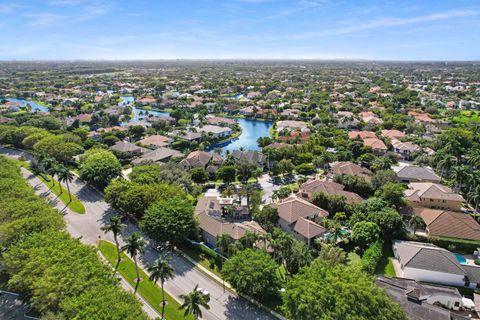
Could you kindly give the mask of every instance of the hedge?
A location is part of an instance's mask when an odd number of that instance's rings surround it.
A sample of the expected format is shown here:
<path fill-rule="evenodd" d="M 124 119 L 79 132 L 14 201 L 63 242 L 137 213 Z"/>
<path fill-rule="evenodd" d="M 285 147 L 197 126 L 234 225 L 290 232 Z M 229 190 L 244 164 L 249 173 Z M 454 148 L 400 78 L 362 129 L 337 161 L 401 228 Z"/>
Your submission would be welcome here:
<path fill-rule="evenodd" d="M 7 278 L 7 289 L 20 293 L 21 297 L 32 306 L 34 314 L 41 317 L 48 313 L 54 313 L 60 318 L 79 320 L 113 320 L 134 319 L 144 320 L 148 319 L 134 295 L 121 289 L 110 267 L 100 261 L 97 251 L 94 247 L 81 244 L 79 240 L 71 237 L 66 231 L 62 216 L 43 199 L 37 196 L 21 175 L 17 163 L 0 155 L 0 208 L 0 244 L 3 249 L 1 255 L 2 270 Z"/>
<path fill-rule="evenodd" d="M 383 240 L 379 239 L 374 243 L 366 250 L 365 251 L 361 259 L 362 263 L 362 269 L 366 272 L 370 274 L 374 274 L 380 261 L 381 261 L 383 252 Z"/>
<path fill-rule="evenodd" d="M 480 248 L 480 241 L 453 238 L 443 237 L 438 237 L 430 236 L 431 237 L 417 236 L 419 235 L 412 236 L 411 235 L 407 237 L 407 240 L 423 242 L 432 243 L 440 247 L 463 254 L 471 254 L 479 248 Z M 454 247 L 454 249 L 451 248 Z"/>

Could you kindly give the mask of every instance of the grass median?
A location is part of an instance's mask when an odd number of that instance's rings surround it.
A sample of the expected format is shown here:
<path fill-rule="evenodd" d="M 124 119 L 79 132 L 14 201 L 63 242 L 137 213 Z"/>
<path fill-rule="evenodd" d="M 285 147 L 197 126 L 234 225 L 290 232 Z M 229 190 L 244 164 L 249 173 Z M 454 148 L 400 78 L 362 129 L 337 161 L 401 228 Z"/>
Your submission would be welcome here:
<path fill-rule="evenodd" d="M 161 305 L 162 295 L 161 288 L 148 279 L 148 275 L 144 271 L 140 269 L 140 276 L 143 280 L 138 287 L 138 293 L 153 307 L 161 314 Z M 165 318 L 169 320 L 184 319 L 194 319 L 191 316 L 185 317 L 183 311 L 179 310 L 180 304 L 165 291 L 165 299 L 167 303 L 165 307 Z M 124 253 L 122 253 L 122 260 L 118 268 L 118 272 L 127 280 L 132 287 L 135 287 L 136 283 L 135 281 L 136 275 L 134 262 Z M 105 240 L 101 240 L 99 243 L 99 250 L 108 261 L 113 265 L 115 265 L 117 261 L 117 253 L 115 245 Z"/>
<path fill-rule="evenodd" d="M 72 200 L 70 203 L 70 197 L 68 191 L 65 187 L 61 186 L 59 182 L 55 180 L 55 186 L 53 186 L 53 181 L 52 177 L 48 177 L 49 180 L 47 180 L 43 177 L 38 175 L 36 176 L 56 195 L 57 195 L 60 200 L 70 209 L 75 213 L 84 214 L 85 212 L 85 206 L 72 194 L 71 196 Z"/>

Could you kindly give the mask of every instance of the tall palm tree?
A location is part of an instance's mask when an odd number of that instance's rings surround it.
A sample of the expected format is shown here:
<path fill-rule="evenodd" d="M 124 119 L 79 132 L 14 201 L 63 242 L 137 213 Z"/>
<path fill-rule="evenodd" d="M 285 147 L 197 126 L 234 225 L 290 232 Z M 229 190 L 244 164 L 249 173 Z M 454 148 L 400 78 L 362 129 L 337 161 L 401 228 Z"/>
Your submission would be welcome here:
<path fill-rule="evenodd" d="M 74 177 L 72 173 L 68 167 L 61 165 L 60 164 L 58 170 L 57 174 L 59 182 L 64 182 L 67 188 L 68 193 L 69 197 L 69 203 L 72 202 L 72 198 L 71 193 L 69 186 L 69 183 L 72 182 Z"/>
<path fill-rule="evenodd" d="M 142 239 L 140 235 L 138 232 L 134 232 L 131 236 L 126 239 L 125 240 L 126 244 L 122 247 L 122 250 L 127 252 L 133 259 L 135 264 L 137 278 L 136 279 L 136 284 L 135 288 L 134 293 L 136 293 L 138 286 L 140 282 L 139 272 L 137 258 L 138 253 L 142 253 L 146 244 L 143 238 Z"/>
<path fill-rule="evenodd" d="M 53 158 L 49 157 L 46 157 L 41 160 L 42 165 L 45 169 L 46 172 L 51 176 L 52 180 L 52 188 L 55 187 L 55 181 L 54 177 L 57 172 L 58 163 Z"/>
<path fill-rule="evenodd" d="M 228 246 L 232 243 L 232 239 L 229 235 L 224 233 L 218 236 L 216 241 L 216 245 L 220 250 L 220 252 L 222 256 L 222 263 L 223 261 L 223 257 L 228 249 Z"/>
<path fill-rule="evenodd" d="M 117 251 L 117 263 L 115 267 L 115 271 L 116 271 L 118 267 L 121 260 L 121 251 L 118 240 L 118 235 L 126 226 L 127 225 L 121 223 L 121 219 L 120 218 L 116 216 L 112 216 L 107 224 L 100 229 L 106 233 L 109 232 L 113 232 L 114 240 L 116 245 Z"/>
<path fill-rule="evenodd" d="M 420 216 L 414 215 L 409 219 L 409 223 L 410 225 L 413 229 L 413 234 L 415 234 L 416 230 L 425 226 L 425 224 L 423 220 Z"/>
<path fill-rule="evenodd" d="M 161 256 L 148 268 L 148 272 L 150 272 L 150 276 L 149 279 L 155 283 L 160 280 L 162 292 L 162 308 L 161 319 L 164 319 L 165 300 L 164 291 L 164 285 L 165 281 L 173 278 L 174 274 L 174 270 L 170 263 L 168 259 L 162 256 Z"/>
<path fill-rule="evenodd" d="M 200 307 L 203 307 L 208 310 L 210 308 L 208 304 L 210 298 L 199 290 L 197 284 L 191 293 L 190 291 L 187 295 L 180 295 L 180 297 L 184 302 L 178 309 L 185 310 L 184 315 L 186 316 L 190 314 L 194 316 L 195 319 L 199 319 L 202 315 L 202 311 L 201 311 Z"/>

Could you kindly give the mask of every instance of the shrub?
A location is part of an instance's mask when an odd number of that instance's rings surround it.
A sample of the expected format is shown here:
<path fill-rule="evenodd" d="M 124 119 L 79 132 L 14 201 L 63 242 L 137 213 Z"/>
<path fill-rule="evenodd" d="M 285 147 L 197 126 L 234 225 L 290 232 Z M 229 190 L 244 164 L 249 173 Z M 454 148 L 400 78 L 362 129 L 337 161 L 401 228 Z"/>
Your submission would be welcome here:
<path fill-rule="evenodd" d="M 382 257 L 383 251 L 383 242 L 380 238 L 368 248 L 364 253 L 361 260 L 362 260 L 362 269 L 366 272 L 370 274 L 374 274 L 378 264 L 380 261 Z"/>

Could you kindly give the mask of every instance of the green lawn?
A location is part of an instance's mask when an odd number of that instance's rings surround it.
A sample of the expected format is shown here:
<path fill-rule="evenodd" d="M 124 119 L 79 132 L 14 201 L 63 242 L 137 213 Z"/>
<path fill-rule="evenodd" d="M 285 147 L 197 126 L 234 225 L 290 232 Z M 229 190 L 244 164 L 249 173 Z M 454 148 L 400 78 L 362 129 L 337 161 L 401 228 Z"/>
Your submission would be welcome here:
<path fill-rule="evenodd" d="M 473 111 L 464 110 L 462 111 L 461 111 L 459 116 L 456 116 L 452 118 L 453 122 L 457 123 L 461 123 L 465 124 L 471 122 L 480 122 L 480 117 L 478 113 L 479 112 Z"/>
<path fill-rule="evenodd" d="M 361 262 L 361 257 L 357 254 L 355 252 L 351 251 L 352 252 L 348 252 L 347 259 L 348 266 L 349 265 L 356 266 L 361 265 L 362 261 Z"/>
<path fill-rule="evenodd" d="M 54 194 L 58 196 L 61 201 L 66 205 L 67 205 L 69 209 L 76 213 L 83 214 L 85 213 L 85 208 L 83 204 L 72 194 L 72 200 L 70 203 L 70 198 L 67 189 L 59 184 L 59 182 L 55 180 L 55 185 L 52 189 L 53 181 L 50 175 L 48 181 L 41 176 L 37 176 Z"/>
<path fill-rule="evenodd" d="M 140 276 L 143 280 L 139 285 L 138 292 L 144 299 L 160 313 L 161 313 L 161 299 L 162 295 L 161 288 L 148 279 L 147 274 L 140 269 Z M 165 315 L 166 319 L 176 320 L 177 319 L 194 319 L 190 316 L 186 317 L 183 314 L 183 310 L 179 310 L 180 304 L 175 299 L 165 292 L 165 298 L 167 302 L 165 309 Z M 122 253 L 122 260 L 117 271 L 134 287 L 136 285 L 135 281 L 136 275 L 134 262 L 124 253 Z M 117 253 L 115 245 L 102 239 L 99 244 L 99 250 L 108 261 L 113 265 L 115 265 L 117 260 Z"/>
<path fill-rule="evenodd" d="M 381 274 L 388 277 L 394 277 L 396 276 L 394 268 L 392 258 L 393 260 L 394 256 L 391 245 L 389 243 L 385 243 L 387 244 L 384 244 L 384 250 L 382 258 L 379 263 L 377 267 L 376 274 Z"/>
<path fill-rule="evenodd" d="M 208 248 L 204 247 L 200 248 L 199 246 L 189 245 L 183 245 L 179 247 L 182 252 L 201 265 L 219 277 L 221 277 L 221 269 L 219 263 L 212 264 L 209 259 L 209 255 L 210 256 L 216 255 L 216 252 Z M 210 251 L 210 254 L 207 254 L 206 251 Z"/>

